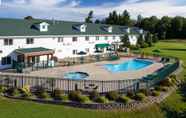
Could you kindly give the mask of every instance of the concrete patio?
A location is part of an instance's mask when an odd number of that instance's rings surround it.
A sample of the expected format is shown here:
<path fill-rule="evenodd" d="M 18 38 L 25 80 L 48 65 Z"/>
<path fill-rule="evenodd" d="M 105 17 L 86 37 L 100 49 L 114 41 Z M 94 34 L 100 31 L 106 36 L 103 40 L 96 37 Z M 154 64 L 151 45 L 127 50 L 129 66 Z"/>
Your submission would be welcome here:
<path fill-rule="evenodd" d="M 121 58 L 120 60 L 116 61 L 105 61 L 94 63 L 85 64 L 72 66 L 66 67 L 60 67 L 45 69 L 46 70 L 35 71 L 28 74 L 30 75 L 42 77 L 50 77 L 63 78 L 64 74 L 68 72 L 72 72 L 76 71 L 81 72 L 85 72 L 89 74 L 89 80 L 101 80 L 105 81 L 112 80 L 119 80 L 132 79 L 136 79 L 141 78 L 149 74 L 151 74 L 164 66 L 162 65 L 164 64 L 156 62 L 151 65 L 139 70 L 133 71 L 121 72 L 117 73 L 113 73 L 106 70 L 103 66 L 105 64 L 115 64 L 130 60 L 134 58 Z"/>

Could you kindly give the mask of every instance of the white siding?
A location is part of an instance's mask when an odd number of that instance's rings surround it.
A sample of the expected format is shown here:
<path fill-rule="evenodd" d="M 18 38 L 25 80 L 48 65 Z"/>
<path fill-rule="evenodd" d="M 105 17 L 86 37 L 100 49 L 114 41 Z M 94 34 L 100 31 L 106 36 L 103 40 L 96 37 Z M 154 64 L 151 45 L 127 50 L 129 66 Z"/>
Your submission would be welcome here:
<path fill-rule="evenodd" d="M 15 54 L 13 54 L 13 51 L 20 48 L 27 48 L 42 47 L 46 48 L 53 49 L 55 52 L 54 56 L 58 57 L 60 59 L 67 57 L 75 57 L 78 55 L 73 55 L 73 50 L 77 50 L 77 52 L 84 51 L 86 51 L 86 49 L 89 49 L 89 53 L 87 54 L 93 54 L 95 50 L 95 45 L 101 43 L 107 43 L 111 44 L 114 42 L 119 42 L 120 40 L 120 36 L 118 35 L 110 35 L 108 36 L 108 40 L 105 40 L 105 36 L 99 36 L 99 40 L 96 40 L 96 36 L 92 36 L 89 36 L 89 41 L 87 41 L 85 40 L 85 36 L 78 36 L 78 41 L 76 42 L 72 42 L 72 37 L 74 36 L 60 36 L 63 37 L 63 42 L 58 42 L 58 38 L 34 38 L 34 44 L 26 44 L 26 38 L 14 38 L 13 41 L 13 45 L 9 46 L 4 46 L 4 40 L 2 39 L 0 39 L 0 50 L 2 50 L 2 53 L 0 53 L 0 61 L 1 63 L 1 58 L 9 55 L 14 59 L 16 59 Z M 0 69 L 10 67 L 10 65 L 2 66 L 0 62 Z M 137 41 L 130 40 L 131 42 L 131 44 L 136 44 Z M 47 58 L 43 57 L 41 58 L 44 60 Z M 113 41 L 113 36 L 115 36 L 115 38 Z"/>

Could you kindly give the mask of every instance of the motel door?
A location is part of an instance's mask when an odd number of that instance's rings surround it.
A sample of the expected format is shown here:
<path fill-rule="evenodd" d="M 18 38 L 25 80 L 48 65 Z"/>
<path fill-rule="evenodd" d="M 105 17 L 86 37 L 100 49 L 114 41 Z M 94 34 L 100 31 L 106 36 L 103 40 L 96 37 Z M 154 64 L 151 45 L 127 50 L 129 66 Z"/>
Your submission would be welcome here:
<path fill-rule="evenodd" d="M 40 59 L 39 56 L 33 56 L 32 59 L 32 63 L 39 63 Z"/>
<path fill-rule="evenodd" d="M 17 58 L 17 62 L 19 63 L 24 62 L 24 56 L 22 55 L 18 55 Z"/>

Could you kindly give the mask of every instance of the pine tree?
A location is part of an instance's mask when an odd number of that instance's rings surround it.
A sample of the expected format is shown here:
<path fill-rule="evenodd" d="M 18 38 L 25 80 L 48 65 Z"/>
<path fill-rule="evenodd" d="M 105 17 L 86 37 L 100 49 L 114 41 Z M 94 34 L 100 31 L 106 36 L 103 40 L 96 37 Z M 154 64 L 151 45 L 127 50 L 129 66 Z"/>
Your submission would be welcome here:
<path fill-rule="evenodd" d="M 128 34 L 125 34 L 125 35 L 121 37 L 121 40 L 123 44 L 123 47 L 130 47 L 130 42 Z"/>
<path fill-rule="evenodd" d="M 85 22 L 88 23 L 93 23 L 93 19 L 92 21 L 93 17 L 93 11 L 90 11 L 88 15 L 89 16 L 85 18 Z"/>

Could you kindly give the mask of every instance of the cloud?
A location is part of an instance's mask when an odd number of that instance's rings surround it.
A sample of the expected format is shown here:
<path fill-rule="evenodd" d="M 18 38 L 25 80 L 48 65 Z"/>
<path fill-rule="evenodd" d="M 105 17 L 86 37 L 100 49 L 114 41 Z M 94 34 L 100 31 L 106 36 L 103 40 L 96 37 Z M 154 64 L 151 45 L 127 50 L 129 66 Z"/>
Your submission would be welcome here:
<path fill-rule="evenodd" d="M 114 0 L 107 0 L 110 2 L 103 2 L 105 3 L 98 5 L 88 6 L 82 5 L 84 4 L 84 0 L 5 0 L 7 1 L 2 3 L 4 4 L 0 6 L 0 16 L 3 17 L 14 17 L 18 18 L 23 17 L 29 15 L 31 15 L 38 18 L 44 18 L 53 19 L 51 18 L 66 20 L 83 21 L 85 16 L 87 16 L 88 12 L 93 9 L 95 16 L 95 17 L 100 18 L 107 16 L 109 12 L 115 10 L 121 13 L 126 9 L 131 13 L 132 17 L 132 18 L 136 18 L 138 14 L 140 14 L 144 16 L 150 16 L 155 15 L 159 17 L 166 15 L 170 16 L 174 16 L 178 15 L 182 16 L 186 16 L 186 13 L 183 11 L 186 11 L 186 2 L 185 5 L 183 0 L 130 0 L 116 0 L 119 2 L 114 2 Z"/>

